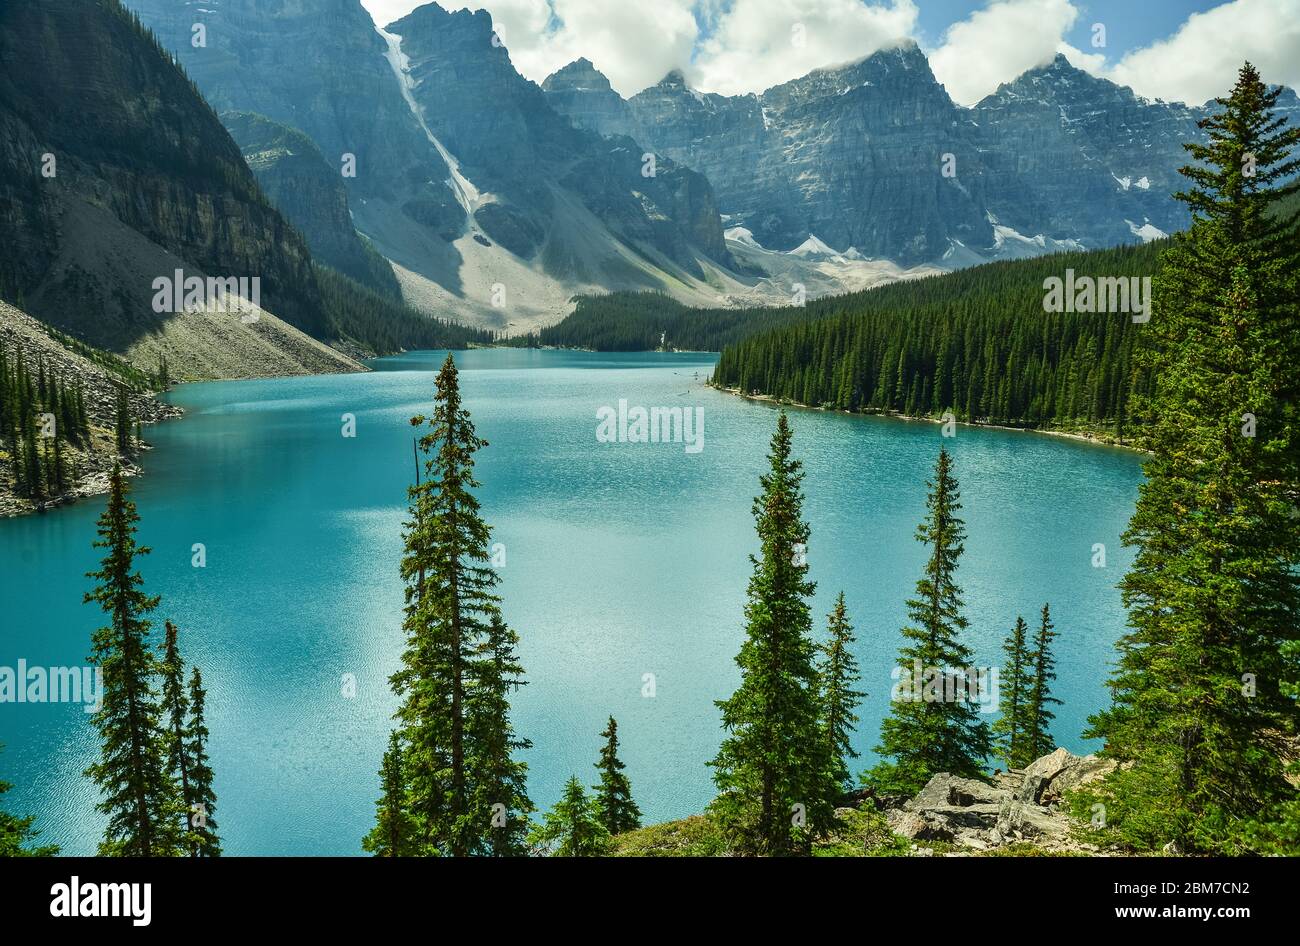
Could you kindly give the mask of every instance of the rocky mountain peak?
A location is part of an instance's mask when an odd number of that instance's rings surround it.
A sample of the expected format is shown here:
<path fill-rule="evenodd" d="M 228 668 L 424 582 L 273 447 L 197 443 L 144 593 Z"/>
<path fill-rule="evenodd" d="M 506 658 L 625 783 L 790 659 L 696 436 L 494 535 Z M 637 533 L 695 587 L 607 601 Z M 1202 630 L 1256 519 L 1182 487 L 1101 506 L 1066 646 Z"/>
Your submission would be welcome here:
<path fill-rule="evenodd" d="M 585 92 L 605 92 L 613 90 L 606 76 L 597 69 L 591 61 L 584 57 L 575 60 L 548 76 L 542 83 L 543 90 L 550 92 L 566 91 Z"/>

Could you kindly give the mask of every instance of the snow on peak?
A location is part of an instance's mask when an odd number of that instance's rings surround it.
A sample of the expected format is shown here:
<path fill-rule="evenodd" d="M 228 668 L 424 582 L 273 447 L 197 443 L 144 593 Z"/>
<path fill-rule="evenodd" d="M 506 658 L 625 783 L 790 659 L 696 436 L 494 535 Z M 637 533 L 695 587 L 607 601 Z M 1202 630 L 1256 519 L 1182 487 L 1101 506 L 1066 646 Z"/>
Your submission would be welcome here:
<path fill-rule="evenodd" d="M 1129 227 L 1131 233 L 1141 239 L 1143 243 L 1148 243 L 1169 236 L 1164 232 L 1150 223 L 1148 218 L 1144 218 L 1144 223 L 1140 226 L 1136 225 L 1133 221 L 1125 220 Z"/>
<path fill-rule="evenodd" d="M 820 256 L 839 256 L 839 253 L 814 235 L 810 234 L 808 238 L 801 244 L 787 253 L 790 255 L 799 257 Z"/>

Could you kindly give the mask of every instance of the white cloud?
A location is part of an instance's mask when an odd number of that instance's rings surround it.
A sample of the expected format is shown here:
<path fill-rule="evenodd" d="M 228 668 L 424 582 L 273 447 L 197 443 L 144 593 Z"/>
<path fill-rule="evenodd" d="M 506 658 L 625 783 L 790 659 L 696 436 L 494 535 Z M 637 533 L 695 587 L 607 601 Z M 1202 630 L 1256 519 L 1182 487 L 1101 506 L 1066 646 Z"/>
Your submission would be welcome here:
<path fill-rule="evenodd" d="M 915 0 L 733 0 L 729 5 L 715 0 L 656 0 L 652 3 L 602 0 L 439 0 L 446 9 L 488 9 L 518 71 L 537 82 L 574 59 L 584 55 L 609 78 L 612 86 L 626 97 L 656 82 L 672 69 L 680 67 L 701 90 L 733 94 L 760 90 L 803 75 L 817 67 L 857 60 L 914 34 L 918 11 Z M 419 6 L 418 0 L 361 0 L 378 23 L 385 24 Z M 708 36 L 703 38 L 696 18 L 705 25 Z"/>
<path fill-rule="evenodd" d="M 607 0 L 473 0 L 467 3 L 445 0 L 439 4 L 446 9 L 487 9 L 510 55 L 511 61 L 521 74 L 539 83 L 551 73 L 579 57 L 585 57 L 606 75 L 615 89 L 628 96 L 658 81 L 670 70 L 689 63 L 699 32 L 692 11 L 694 0 L 657 0 L 653 3 L 627 2 L 612 3 Z M 361 0 L 378 23 L 385 24 L 423 4 L 415 0 Z"/>
<path fill-rule="evenodd" d="M 821 67 L 856 60 L 917 34 L 918 6 L 930 0 L 539 0 L 439 0 L 447 9 L 488 9 L 520 73 L 537 82 L 580 55 L 590 59 L 626 97 L 657 81 L 672 68 L 681 68 L 696 88 L 730 94 L 759 91 Z M 1228 89 L 1243 59 L 1252 59 L 1267 81 L 1300 86 L 1300 0 L 1231 0 L 1205 13 L 1194 14 L 1171 36 L 1112 61 L 1103 49 L 1077 49 L 1063 41 L 1087 4 L 1082 0 L 994 0 L 950 27 L 929 55 L 933 70 L 957 103 L 969 105 L 1059 52 L 1088 72 L 1128 85 L 1144 96 L 1199 103 Z M 360 0 L 382 25 L 421 5 L 421 0 Z"/>
<path fill-rule="evenodd" d="M 1099 73 L 1148 97 L 1199 104 L 1228 92 L 1243 61 L 1249 59 L 1259 70 L 1264 81 L 1300 87 L 1300 0 L 1234 0 L 1205 12 L 1194 14 L 1169 38 L 1125 55 L 1118 63 Z"/>
<path fill-rule="evenodd" d="M 971 105 L 1027 70 L 1046 63 L 1062 48 L 1062 37 L 1072 28 L 1079 12 L 1069 0 L 996 0 L 947 30 L 938 49 L 929 54 L 932 70 L 957 104 Z"/>
<path fill-rule="evenodd" d="M 798 77 L 818 67 L 858 60 L 880 49 L 894 46 L 915 33 L 918 11 L 914 0 L 865 3 L 860 0 L 736 0 L 718 16 L 716 30 L 699 45 L 693 65 L 686 71 L 693 84 L 701 90 L 730 94 L 755 92 Z"/>

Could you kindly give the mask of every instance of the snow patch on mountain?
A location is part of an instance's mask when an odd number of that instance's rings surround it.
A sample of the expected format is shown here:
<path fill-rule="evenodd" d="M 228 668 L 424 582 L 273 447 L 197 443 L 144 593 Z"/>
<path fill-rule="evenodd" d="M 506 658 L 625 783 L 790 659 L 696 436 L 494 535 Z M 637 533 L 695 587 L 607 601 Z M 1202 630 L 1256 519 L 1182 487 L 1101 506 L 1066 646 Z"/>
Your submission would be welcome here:
<path fill-rule="evenodd" d="M 1140 238 L 1144 244 L 1156 240 L 1165 238 L 1169 235 L 1153 225 L 1147 220 L 1140 226 L 1129 220 L 1125 220 L 1132 234 Z"/>
<path fill-rule="evenodd" d="M 448 166 L 451 176 L 447 183 L 472 221 L 474 211 L 485 203 L 488 196 L 481 193 L 461 172 L 459 162 L 442 144 L 429 128 L 422 109 L 414 97 L 414 82 L 410 74 L 409 58 L 401 50 L 402 37 L 376 26 L 376 31 L 387 44 L 386 57 L 398 83 L 403 97 L 422 130 Z"/>
<path fill-rule="evenodd" d="M 738 226 L 724 230 L 724 238 L 728 241 L 736 242 L 743 245 L 758 249 L 764 249 L 754 237 L 752 231 L 744 227 Z"/>
<path fill-rule="evenodd" d="M 829 246 L 814 235 L 810 234 L 808 238 L 801 244 L 787 253 L 790 255 L 803 258 L 818 257 L 835 257 L 841 255 L 838 251 Z"/>

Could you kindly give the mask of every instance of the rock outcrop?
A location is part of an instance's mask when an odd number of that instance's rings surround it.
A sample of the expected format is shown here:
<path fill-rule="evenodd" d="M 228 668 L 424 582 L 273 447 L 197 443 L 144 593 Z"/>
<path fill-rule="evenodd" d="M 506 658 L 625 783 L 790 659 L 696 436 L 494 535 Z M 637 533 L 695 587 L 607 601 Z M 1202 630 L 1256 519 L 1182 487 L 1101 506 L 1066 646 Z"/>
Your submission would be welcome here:
<path fill-rule="evenodd" d="M 886 812 L 892 831 L 924 848 L 928 842 L 940 842 L 973 852 L 981 852 L 1012 844 L 1029 844 L 1046 851 L 1096 853 L 1097 847 L 1078 839 L 1076 829 L 1080 826 L 1061 808 L 1065 793 L 1107 776 L 1118 764 L 1095 756 L 1077 757 L 1060 747 L 1019 772 L 1000 773 L 992 784 L 942 773 L 934 776 L 922 791 L 899 807 Z"/>

